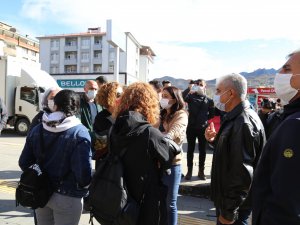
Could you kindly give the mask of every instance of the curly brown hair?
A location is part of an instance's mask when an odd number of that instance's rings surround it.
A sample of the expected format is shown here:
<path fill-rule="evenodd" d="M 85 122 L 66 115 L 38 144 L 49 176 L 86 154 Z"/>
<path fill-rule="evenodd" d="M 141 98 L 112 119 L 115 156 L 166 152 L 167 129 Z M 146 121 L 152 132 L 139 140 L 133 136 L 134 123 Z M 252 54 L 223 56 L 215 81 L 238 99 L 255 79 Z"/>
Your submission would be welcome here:
<path fill-rule="evenodd" d="M 114 107 L 117 97 L 117 88 L 122 86 L 117 82 L 109 82 L 111 83 L 107 83 L 102 86 L 101 87 L 98 91 L 96 98 L 96 102 L 107 109 L 110 107 Z"/>
<path fill-rule="evenodd" d="M 121 103 L 115 111 L 113 116 L 117 117 L 126 111 L 135 111 L 141 113 L 146 119 L 152 125 L 156 124 L 159 118 L 159 113 L 160 111 L 159 106 L 158 95 L 150 84 L 145 83 L 141 82 L 137 82 L 128 86 L 125 90 L 121 97 Z"/>

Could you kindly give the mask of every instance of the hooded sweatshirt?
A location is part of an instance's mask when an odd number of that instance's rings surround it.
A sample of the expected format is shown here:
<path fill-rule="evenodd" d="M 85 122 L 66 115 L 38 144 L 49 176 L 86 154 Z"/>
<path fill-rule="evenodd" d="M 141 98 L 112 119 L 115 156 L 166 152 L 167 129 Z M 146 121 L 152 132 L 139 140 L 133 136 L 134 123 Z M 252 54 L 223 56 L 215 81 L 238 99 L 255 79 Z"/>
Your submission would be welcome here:
<path fill-rule="evenodd" d="M 150 125 L 140 113 L 132 111 L 124 113 L 117 118 L 110 135 L 110 151 L 116 153 L 120 153 L 122 149 L 127 148 L 126 152 L 122 159 L 123 160 L 125 181 L 130 195 L 137 201 L 140 201 L 144 193 L 145 194 L 144 201 L 141 208 L 138 225 L 146 225 L 167 224 L 166 221 L 162 221 L 160 216 L 166 208 L 158 206 L 166 199 L 166 192 L 165 188 L 162 184 L 161 179 L 162 172 L 166 169 L 171 167 L 173 158 L 173 154 L 160 131 Z"/>
<path fill-rule="evenodd" d="M 91 139 L 87 129 L 85 128 L 75 116 L 66 117 L 63 112 L 53 112 L 55 113 L 48 114 L 44 113 L 43 118 L 43 123 L 34 127 L 27 137 L 25 145 L 19 160 L 19 166 L 23 170 L 36 163 L 41 156 L 42 148 L 44 149 L 45 155 L 42 167 L 44 171 L 48 174 L 53 190 L 61 194 L 73 197 L 84 197 L 88 191 L 86 187 L 88 186 L 91 180 L 91 172 L 92 167 L 91 162 Z M 41 144 L 41 133 L 43 138 L 44 145 Z"/>

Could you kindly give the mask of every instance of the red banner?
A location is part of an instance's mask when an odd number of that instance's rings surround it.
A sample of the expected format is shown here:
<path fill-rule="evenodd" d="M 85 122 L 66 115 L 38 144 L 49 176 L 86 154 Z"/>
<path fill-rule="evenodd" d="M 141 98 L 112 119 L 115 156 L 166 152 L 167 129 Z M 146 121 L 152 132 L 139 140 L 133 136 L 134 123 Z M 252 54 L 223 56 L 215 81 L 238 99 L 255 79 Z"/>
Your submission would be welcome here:
<path fill-rule="evenodd" d="M 267 87 L 263 88 L 248 88 L 248 94 L 264 94 L 266 95 L 275 94 L 275 89 L 271 87 Z"/>

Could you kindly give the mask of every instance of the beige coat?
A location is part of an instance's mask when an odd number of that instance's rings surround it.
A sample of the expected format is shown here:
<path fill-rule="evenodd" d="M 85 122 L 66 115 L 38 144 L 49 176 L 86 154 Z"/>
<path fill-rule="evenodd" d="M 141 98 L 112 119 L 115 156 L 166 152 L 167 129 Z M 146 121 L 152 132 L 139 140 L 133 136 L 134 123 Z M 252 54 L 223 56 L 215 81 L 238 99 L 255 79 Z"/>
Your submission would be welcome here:
<path fill-rule="evenodd" d="M 171 121 L 167 122 L 165 121 L 163 124 L 163 126 L 165 130 L 164 134 L 168 135 L 170 138 L 180 146 L 182 146 L 182 144 L 186 136 L 186 132 L 188 121 L 188 115 L 186 111 L 184 110 L 180 110 L 175 113 L 174 116 Z M 177 155 L 174 160 L 173 164 L 181 164 L 181 161 L 183 153 L 181 151 L 181 154 Z"/>

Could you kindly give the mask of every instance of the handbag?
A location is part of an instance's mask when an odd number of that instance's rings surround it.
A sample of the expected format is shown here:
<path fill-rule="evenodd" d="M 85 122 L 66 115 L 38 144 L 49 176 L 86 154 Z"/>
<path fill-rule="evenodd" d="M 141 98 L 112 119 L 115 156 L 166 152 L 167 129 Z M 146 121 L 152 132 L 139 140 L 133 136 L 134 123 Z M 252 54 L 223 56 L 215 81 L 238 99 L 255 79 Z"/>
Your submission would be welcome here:
<path fill-rule="evenodd" d="M 181 145 L 180 147 L 176 142 L 175 142 L 170 138 L 172 137 L 166 136 L 164 138 L 165 141 L 168 145 L 168 147 L 174 155 L 175 156 L 181 153 L 182 151 Z"/>
<path fill-rule="evenodd" d="M 41 154 L 39 158 L 37 159 L 37 163 L 30 166 L 29 168 L 25 169 L 21 175 L 20 180 L 16 189 L 16 196 L 15 194 L 16 202 L 16 206 L 20 205 L 34 209 L 39 208 L 43 208 L 47 203 L 52 195 L 54 191 L 51 186 L 49 177 L 47 173 L 45 172 L 43 167 L 45 155 L 45 150 L 43 134 L 43 126 L 41 126 L 40 133 L 40 142 Z M 47 148 L 51 149 L 53 145 L 56 141 L 60 135 L 57 135 Z"/>

